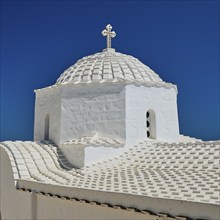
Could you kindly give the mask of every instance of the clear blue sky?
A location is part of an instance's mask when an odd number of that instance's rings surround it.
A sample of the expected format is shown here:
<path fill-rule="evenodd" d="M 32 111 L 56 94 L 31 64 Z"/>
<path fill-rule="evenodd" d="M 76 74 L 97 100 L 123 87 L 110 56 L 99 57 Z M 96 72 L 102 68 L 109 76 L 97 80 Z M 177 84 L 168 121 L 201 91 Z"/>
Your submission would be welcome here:
<path fill-rule="evenodd" d="M 60 1 L 15 1 L 1 1 L 1 94 L 0 98 L 1 104 L 1 140 L 33 140 L 34 108 L 35 97 L 33 90 L 54 84 L 56 80 L 63 71 L 82 57 L 102 50 L 105 46 L 105 40 L 100 33 L 107 23 L 111 23 L 118 36 L 113 41 L 113 46 L 117 51 L 135 56 L 158 73 L 161 78 L 178 86 L 178 108 L 181 133 L 206 140 L 220 139 L 219 134 L 219 92 L 220 58 L 219 51 L 220 47 L 219 42 L 220 37 L 219 30 L 219 13 L 220 1 L 201 1 Z"/>

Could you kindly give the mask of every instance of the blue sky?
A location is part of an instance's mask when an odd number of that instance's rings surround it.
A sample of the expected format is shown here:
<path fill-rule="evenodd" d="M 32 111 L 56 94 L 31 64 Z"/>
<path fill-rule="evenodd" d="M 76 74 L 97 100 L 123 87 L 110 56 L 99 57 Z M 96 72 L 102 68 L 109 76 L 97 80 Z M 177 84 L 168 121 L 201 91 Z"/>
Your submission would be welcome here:
<path fill-rule="evenodd" d="M 102 50 L 105 46 L 105 38 L 100 34 L 106 24 L 111 23 L 118 36 L 113 39 L 112 45 L 117 51 L 135 56 L 159 74 L 161 78 L 178 86 L 178 106 L 180 129 L 182 134 L 208 140 L 220 139 L 219 134 L 219 115 L 220 87 L 219 83 L 220 69 L 219 41 L 220 37 L 219 30 L 219 15 L 220 1 L 214 1 L 89 1 L 1 1 L 1 94 L 0 98 L 1 122 L 1 140 L 33 140 L 34 108 L 35 97 L 33 90 L 54 84 L 56 80 L 63 71 L 82 57 Z"/>

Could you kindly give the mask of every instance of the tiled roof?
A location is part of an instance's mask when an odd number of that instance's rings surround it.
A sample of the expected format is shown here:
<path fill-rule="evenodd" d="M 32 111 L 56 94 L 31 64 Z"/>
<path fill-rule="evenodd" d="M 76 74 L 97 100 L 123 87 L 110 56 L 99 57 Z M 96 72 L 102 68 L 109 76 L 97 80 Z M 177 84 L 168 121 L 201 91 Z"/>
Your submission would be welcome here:
<path fill-rule="evenodd" d="M 72 84 L 87 83 L 101 83 L 105 82 L 132 81 L 143 83 L 161 85 L 173 85 L 169 83 L 166 83 L 151 69 L 138 60 L 138 59 L 128 55 L 117 52 L 113 49 L 108 48 L 99 53 L 84 57 L 76 62 L 76 63 L 63 72 L 57 80 L 56 85 L 74 83 Z"/>
<path fill-rule="evenodd" d="M 215 219 L 219 216 L 218 212 L 220 203 L 219 199 L 220 187 L 219 189 L 220 170 L 219 166 L 220 158 L 220 141 L 215 141 L 203 142 L 180 137 L 185 140 L 187 139 L 191 142 L 169 143 L 155 141 L 144 141 L 126 150 L 118 156 L 80 169 L 73 168 L 62 154 L 57 146 L 50 142 L 31 142 L 11 141 L 0 143 L 0 145 L 8 154 L 12 167 L 17 188 L 45 194 L 54 197 L 73 199 L 79 199 L 97 204 L 107 203 L 111 206 L 125 209 L 130 207 L 141 212 L 145 212 L 161 213 L 165 213 L 174 217 L 181 216 L 187 216 L 191 218 Z M 98 140 L 92 140 L 93 144 L 102 142 Z M 91 142 L 90 138 L 86 143 Z"/>
<path fill-rule="evenodd" d="M 220 150 L 220 141 L 200 142 L 202 141 L 173 144 L 166 143 L 145 141 L 134 146 L 124 152 L 115 158 L 80 169 L 74 169 L 68 162 L 59 150 L 53 143 L 47 142 L 17 142 L 3 142 L 0 146 L 4 148 L 8 153 L 13 169 L 15 179 L 23 179 L 57 185 L 72 186 L 78 188 L 92 189 L 107 192 L 111 192 L 129 194 L 152 197 L 212 204 L 220 204 L 219 199 L 219 181 L 220 176 L 219 172 Z"/>

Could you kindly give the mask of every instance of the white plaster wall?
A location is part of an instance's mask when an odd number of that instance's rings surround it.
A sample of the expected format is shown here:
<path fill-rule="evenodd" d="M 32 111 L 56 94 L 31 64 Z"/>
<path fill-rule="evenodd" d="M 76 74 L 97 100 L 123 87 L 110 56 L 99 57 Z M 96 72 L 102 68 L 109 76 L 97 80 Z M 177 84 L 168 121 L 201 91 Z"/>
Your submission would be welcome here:
<path fill-rule="evenodd" d="M 60 137 L 60 111 L 61 107 L 60 96 L 60 89 L 58 88 L 51 88 L 51 89 L 36 91 L 35 106 L 35 112 L 34 133 L 34 140 L 37 141 L 44 140 L 45 124 L 45 117 L 48 113 L 49 115 L 49 139 L 56 143 L 58 145 L 59 145 Z"/>
<path fill-rule="evenodd" d="M 106 146 L 100 146 L 96 147 L 92 146 L 89 146 L 85 147 L 85 166 L 88 166 L 95 163 L 112 158 L 113 158 L 118 155 L 123 151 L 123 147 L 125 146 L 116 147 Z"/>
<path fill-rule="evenodd" d="M 76 168 L 81 168 L 85 166 L 88 166 L 95 163 L 112 158 L 122 152 L 124 146 L 122 145 L 116 147 L 112 146 L 98 146 L 84 145 L 86 146 L 78 145 L 60 145 L 60 148 L 62 152 L 68 161 Z"/>
<path fill-rule="evenodd" d="M 124 86 L 118 84 L 114 85 L 102 84 L 96 84 L 98 85 L 74 86 L 66 86 L 62 88 L 61 97 L 61 143 L 71 140 L 71 139 L 90 135 L 97 132 L 99 136 L 110 137 L 125 139 L 125 99 Z"/>
<path fill-rule="evenodd" d="M 146 128 L 146 114 L 147 110 L 152 109 L 155 111 L 156 123 L 156 139 L 163 141 L 175 142 L 178 141 L 179 132 L 179 128 L 177 108 L 177 96 L 176 92 L 174 88 L 164 88 L 150 87 L 131 85 L 127 85 L 126 88 L 126 142 L 128 146 L 140 140 L 147 139 Z"/>
<path fill-rule="evenodd" d="M 103 207 L 98 205 L 94 205 L 85 203 L 81 203 L 76 201 L 71 201 L 51 198 L 44 196 L 38 196 L 37 198 L 39 202 L 38 205 L 38 210 L 37 214 L 36 219 L 43 219 L 41 220 L 50 219 L 60 219 L 58 220 L 67 219 L 87 219 L 85 220 L 92 219 L 96 220 L 99 219 L 103 220 L 106 219 L 129 219 L 133 220 L 136 219 L 155 220 L 159 218 L 148 214 L 144 214 L 125 210 L 109 208 L 110 207 Z"/>
<path fill-rule="evenodd" d="M 26 194 L 21 197 L 20 197 L 18 192 L 15 188 L 15 182 L 13 176 L 12 167 L 9 160 L 8 155 L 4 149 L 0 147 L 0 209 L 1 217 L 3 220 L 16 219 L 22 219 L 20 220 L 28 219 L 32 219 L 31 214 L 31 203 L 30 196 Z"/>
<path fill-rule="evenodd" d="M 125 207 L 131 207 L 136 208 L 140 210 L 149 210 L 155 213 L 165 213 L 169 214 L 173 216 L 184 216 L 189 217 L 193 219 L 212 219 L 214 220 L 219 219 L 220 215 L 219 210 L 219 205 L 215 204 L 211 204 L 196 202 L 181 200 L 169 199 L 144 196 L 131 194 L 106 191 L 102 191 L 86 189 L 81 189 L 72 187 L 56 185 L 47 185 L 37 182 L 32 182 L 23 180 L 19 180 L 18 185 L 21 187 L 27 188 L 28 187 L 36 189 L 41 192 L 50 193 L 53 195 L 59 195 L 81 199 L 91 201 L 95 201 L 100 203 L 104 203 L 113 205 L 117 205 Z M 103 219 L 115 218 L 115 216 L 107 215 Z M 162 216 L 162 219 L 171 219 Z M 87 209 L 83 210 L 86 214 Z M 157 219 L 161 219 L 158 216 Z"/>

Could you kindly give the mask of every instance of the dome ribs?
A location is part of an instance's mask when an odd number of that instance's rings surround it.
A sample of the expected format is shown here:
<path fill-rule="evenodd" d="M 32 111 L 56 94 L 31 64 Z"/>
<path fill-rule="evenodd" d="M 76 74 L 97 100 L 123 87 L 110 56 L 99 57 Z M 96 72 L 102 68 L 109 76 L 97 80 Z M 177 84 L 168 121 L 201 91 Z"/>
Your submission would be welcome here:
<path fill-rule="evenodd" d="M 66 84 L 74 83 L 72 84 L 89 83 L 101 83 L 110 82 L 114 83 L 120 81 L 120 79 L 126 82 L 134 82 L 146 84 L 150 85 L 170 87 L 174 87 L 176 86 L 165 82 L 151 69 L 136 58 L 129 55 L 124 54 L 114 51 L 114 49 L 109 50 L 105 51 L 88 56 L 86 56 L 79 60 L 73 65 L 63 72 L 57 80 L 55 85 Z"/>

